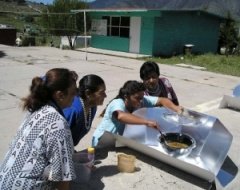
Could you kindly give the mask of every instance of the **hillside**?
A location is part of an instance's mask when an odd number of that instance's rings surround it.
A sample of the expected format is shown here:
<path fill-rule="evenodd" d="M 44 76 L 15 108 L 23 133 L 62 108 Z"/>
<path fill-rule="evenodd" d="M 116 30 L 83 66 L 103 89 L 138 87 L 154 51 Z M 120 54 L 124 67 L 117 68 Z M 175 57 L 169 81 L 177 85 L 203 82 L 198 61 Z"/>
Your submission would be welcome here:
<path fill-rule="evenodd" d="M 240 22 L 240 0 L 182 0 L 170 0 L 172 1 L 166 0 L 96 0 L 89 4 L 91 9 L 112 9 L 110 8 L 118 9 L 145 8 L 149 9 L 172 10 L 203 10 L 215 14 L 222 16 L 227 16 L 228 12 L 230 12 L 232 17 Z M 15 2 L 8 2 L 0 0 L 0 13 L 8 11 L 13 12 L 17 12 L 36 13 L 47 7 L 42 3 L 35 3 L 28 0 L 24 5 L 20 5 Z"/>
<path fill-rule="evenodd" d="M 46 7 L 45 5 L 37 3 L 29 2 L 24 3 L 26 4 L 19 4 L 16 2 L 10 2 L 2 1 L 0 0 L 0 5 L 1 3 L 0 9 L 0 13 L 3 12 L 20 12 L 33 13 L 37 13 Z"/>
<path fill-rule="evenodd" d="M 37 3 L 27 2 L 23 4 L 17 4 L 19 3 L 13 1 L 11 2 L 2 1 L 0 0 L 0 5 L 1 3 L 0 10 L 0 24 L 6 25 L 8 26 L 12 26 L 16 28 L 18 32 L 23 32 L 24 29 L 26 25 L 35 27 L 36 29 L 38 26 L 37 22 L 36 24 L 36 19 L 28 15 L 36 14 L 40 13 L 46 6 L 42 4 Z"/>
<path fill-rule="evenodd" d="M 123 9 L 130 8 L 128 9 L 135 8 L 160 9 L 163 10 L 202 10 L 215 14 L 226 17 L 228 13 L 229 12 L 230 12 L 232 17 L 237 20 L 240 21 L 240 1 L 238 0 L 227 0 L 229 1 L 223 0 L 170 0 L 172 1 L 166 0 L 97 0 L 91 3 L 90 2 L 90 7 L 94 9 L 112 9 L 110 8 L 120 9 L 125 8 Z"/>

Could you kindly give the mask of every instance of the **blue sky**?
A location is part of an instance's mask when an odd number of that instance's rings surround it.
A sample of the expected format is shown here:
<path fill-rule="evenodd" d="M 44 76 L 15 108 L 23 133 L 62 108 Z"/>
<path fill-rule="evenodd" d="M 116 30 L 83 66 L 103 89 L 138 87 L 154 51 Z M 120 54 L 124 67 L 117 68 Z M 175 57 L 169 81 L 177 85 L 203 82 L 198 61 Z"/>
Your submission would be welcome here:
<path fill-rule="evenodd" d="M 55 0 L 31 0 L 29 1 L 35 2 L 47 4 L 53 4 L 51 3 Z M 81 1 L 91 2 L 96 0 L 83 0 Z"/>

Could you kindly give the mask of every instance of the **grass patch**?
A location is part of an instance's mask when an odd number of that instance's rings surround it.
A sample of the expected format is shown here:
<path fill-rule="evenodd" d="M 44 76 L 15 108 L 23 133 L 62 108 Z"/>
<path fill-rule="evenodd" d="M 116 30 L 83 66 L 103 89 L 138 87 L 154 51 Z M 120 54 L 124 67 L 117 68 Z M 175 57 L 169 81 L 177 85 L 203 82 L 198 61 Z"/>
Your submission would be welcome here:
<path fill-rule="evenodd" d="M 144 59 L 145 61 L 149 60 L 150 61 L 154 61 L 158 63 L 165 64 L 175 65 L 176 64 L 182 63 L 190 65 L 205 67 L 207 71 L 229 75 L 235 76 L 239 76 L 240 78 L 240 56 L 230 56 L 220 55 L 210 54 L 206 54 L 204 55 L 196 55 L 180 56 L 176 56 L 169 58 L 153 57 Z"/>

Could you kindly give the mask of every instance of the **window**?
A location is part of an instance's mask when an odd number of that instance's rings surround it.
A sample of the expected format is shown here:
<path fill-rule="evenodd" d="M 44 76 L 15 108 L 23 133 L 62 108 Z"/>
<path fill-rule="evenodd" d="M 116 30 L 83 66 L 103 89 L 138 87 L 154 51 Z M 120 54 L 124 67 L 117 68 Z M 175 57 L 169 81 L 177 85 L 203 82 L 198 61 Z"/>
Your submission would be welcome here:
<path fill-rule="evenodd" d="M 117 36 L 122 37 L 129 38 L 130 24 L 130 17 L 122 16 L 123 17 L 117 16 L 104 16 L 101 18 L 107 20 L 107 36 Z"/>

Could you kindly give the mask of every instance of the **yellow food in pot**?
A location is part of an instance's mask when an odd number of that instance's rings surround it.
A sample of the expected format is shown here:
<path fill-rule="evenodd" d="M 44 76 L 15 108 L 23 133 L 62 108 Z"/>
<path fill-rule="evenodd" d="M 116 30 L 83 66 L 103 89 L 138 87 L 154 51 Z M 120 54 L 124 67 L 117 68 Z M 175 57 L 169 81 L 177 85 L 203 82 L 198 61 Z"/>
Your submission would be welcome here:
<path fill-rule="evenodd" d="M 165 143 L 171 148 L 178 149 L 184 148 L 188 148 L 190 146 L 184 143 L 173 141 Z"/>

